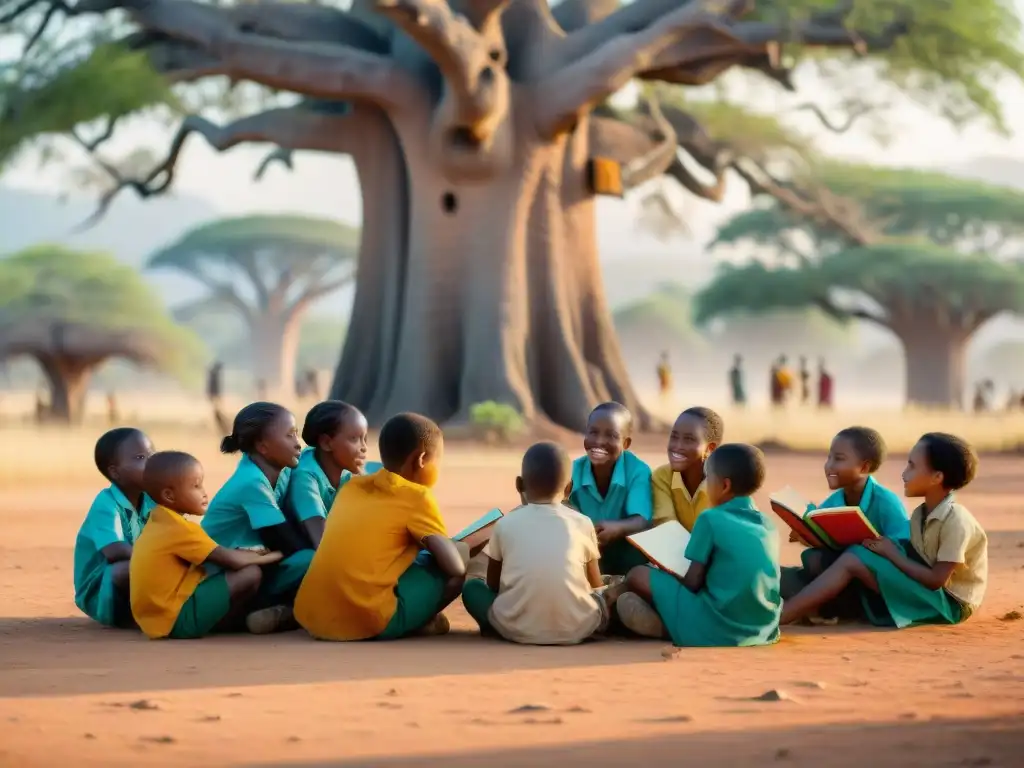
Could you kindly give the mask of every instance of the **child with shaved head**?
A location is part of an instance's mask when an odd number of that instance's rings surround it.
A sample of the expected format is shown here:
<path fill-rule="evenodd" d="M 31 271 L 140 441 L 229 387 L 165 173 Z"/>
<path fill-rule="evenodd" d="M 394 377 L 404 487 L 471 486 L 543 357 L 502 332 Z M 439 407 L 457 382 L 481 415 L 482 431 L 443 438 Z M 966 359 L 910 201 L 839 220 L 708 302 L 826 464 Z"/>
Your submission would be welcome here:
<path fill-rule="evenodd" d="M 601 591 L 600 555 L 595 527 L 589 518 L 561 504 L 567 494 L 572 471 L 569 456 L 559 445 L 544 442 L 533 445 L 525 453 L 516 486 L 525 505 L 499 520 L 484 552 L 488 559 L 487 581 L 468 579 L 463 592 L 463 604 L 484 632 L 494 632 L 508 640 L 524 644 L 563 645 L 579 643 L 606 629 L 609 613 Z"/>
<path fill-rule="evenodd" d="M 183 517 L 187 515 L 201 517 L 209 504 L 204 486 L 204 471 L 199 461 L 187 453 L 168 451 L 153 454 L 147 461 L 143 476 L 143 487 L 157 505 L 151 512 L 149 521 L 136 542 L 130 566 L 131 612 L 142 631 L 151 638 L 193 639 L 215 632 L 242 628 L 243 623 L 261 626 L 267 623 L 259 611 L 249 612 L 262 580 L 262 567 L 282 560 L 280 552 L 263 553 L 219 547 L 198 524 Z M 206 566 L 216 566 L 222 570 L 208 575 Z"/>

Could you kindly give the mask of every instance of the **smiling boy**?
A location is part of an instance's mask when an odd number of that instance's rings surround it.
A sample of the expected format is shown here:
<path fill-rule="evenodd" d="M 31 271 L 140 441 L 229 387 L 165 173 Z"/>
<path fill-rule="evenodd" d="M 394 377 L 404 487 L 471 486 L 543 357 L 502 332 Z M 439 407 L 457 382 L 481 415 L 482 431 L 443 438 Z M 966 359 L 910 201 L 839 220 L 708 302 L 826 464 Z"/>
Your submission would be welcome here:
<path fill-rule="evenodd" d="M 688 532 L 692 530 L 698 516 L 710 506 L 705 484 L 705 461 L 722 441 L 724 433 L 724 424 L 721 416 L 709 408 L 697 406 L 686 409 L 678 417 L 671 431 L 668 444 L 668 455 L 669 463 L 655 470 L 652 477 L 654 511 L 653 516 L 654 526 L 676 519 Z"/>
<path fill-rule="evenodd" d="M 645 463 L 628 450 L 631 444 L 632 417 L 628 409 L 619 403 L 607 402 L 597 406 L 590 414 L 584 441 L 585 455 L 573 461 L 572 486 L 568 504 L 594 522 L 601 554 L 601 574 L 623 576 L 632 568 L 647 562 L 641 552 L 626 541 L 627 536 L 649 528 L 653 515 L 651 470 Z"/>

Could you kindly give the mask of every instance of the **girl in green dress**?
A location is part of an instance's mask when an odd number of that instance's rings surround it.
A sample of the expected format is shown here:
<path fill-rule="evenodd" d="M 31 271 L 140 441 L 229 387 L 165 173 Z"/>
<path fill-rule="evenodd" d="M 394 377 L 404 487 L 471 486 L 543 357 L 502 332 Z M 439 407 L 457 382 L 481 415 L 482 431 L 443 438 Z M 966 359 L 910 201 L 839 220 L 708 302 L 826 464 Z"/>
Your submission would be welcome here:
<path fill-rule="evenodd" d="M 631 569 L 623 587 L 608 588 L 621 593 L 609 596 L 623 625 L 639 634 L 654 637 L 669 637 L 676 646 L 745 646 L 769 644 L 778 640 L 781 605 L 778 533 L 756 507 L 751 497 L 762 485 L 765 474 L 763 453 L 749 445 L 729 444 L 718 447 L 705 462 L 706 488 L 712 507 L 697 517 L 684 555 L 691 562 L 683 579 L 648 565 Z"/>
<path fill-rule="evenodd" d="M 909 456 L 903 475 L 905 496 L 924 499 L 910 517 L 910 539 L 897 542 L 883 537 L 852 547 L 810 585 L 785 602 L 782 618 L 783 625 L 800 619 L 838 595 L 848 584 L 861 584 L 861 601 L 872 624 L 901 628 L 922 624 L 960 624 L 980 606 L 985 591 L 988 570 L 986 534 L 970 512 L 956 500 L 954 492 L 968 485 L 977 473 L 978 459 L 972 447 L 957 436 L 931 432 L 921 437 Z"/>

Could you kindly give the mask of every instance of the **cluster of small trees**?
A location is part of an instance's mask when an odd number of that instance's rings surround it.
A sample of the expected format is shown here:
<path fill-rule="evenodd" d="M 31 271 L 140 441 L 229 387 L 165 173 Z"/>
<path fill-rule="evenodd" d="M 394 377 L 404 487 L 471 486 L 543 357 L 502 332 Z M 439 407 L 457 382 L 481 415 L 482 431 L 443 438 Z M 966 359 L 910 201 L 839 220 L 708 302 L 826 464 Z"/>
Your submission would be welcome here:
<path fill-rule="evenodd" d="M 351 282 L 359 232 L 332 221 L 286 216 L 267 216 L 221 220 L 195 229 L 149 258 L 148 269 L 173 269 L 185 274 L 207 289 L 201 298 L 173 309 L 178 321 L 168 312 L 164 301 L 136 270 L 105 253 L 77 251 L 57 245 L 40 245 L 0 259 L 0 361 L 24 356 L 36 360 L 50 391 L 50 417 L 73 423 L 81 418 L 88 386 L 95 371 L 108 360 L 120 358 L 176 376 L 184 381 L 199 382 L 210 351 L 188 322 L 211 312 L 231 312 L 247 329 L 253 376 L 271 391 L 285 392 L 294 387 L 298 332 L 312 303 Z"/>

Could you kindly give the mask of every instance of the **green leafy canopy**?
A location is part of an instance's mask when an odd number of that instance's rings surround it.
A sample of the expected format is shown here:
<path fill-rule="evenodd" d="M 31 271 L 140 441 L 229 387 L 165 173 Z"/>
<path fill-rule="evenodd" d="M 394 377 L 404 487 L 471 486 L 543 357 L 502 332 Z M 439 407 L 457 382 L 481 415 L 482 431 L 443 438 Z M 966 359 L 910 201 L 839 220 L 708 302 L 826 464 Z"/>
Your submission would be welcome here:
<path fill-rule="evenodd" d="M 166 312 L 158 295 L 143 280 L 138 272 L 105 253 L 73 250 L 57 245 L 37 245 L 0 260 L 0 356 L 9 345 L 18 346 L 19 328 L 61 325 L 83 327 L 95 335 L 128 333 L 139 342 L 126 346 L 121 355 L 140 363 L 151 364 L 184 380 L 193 379 L 206 354 L 203 345 L 197 336 L 173 322 Z"/>

